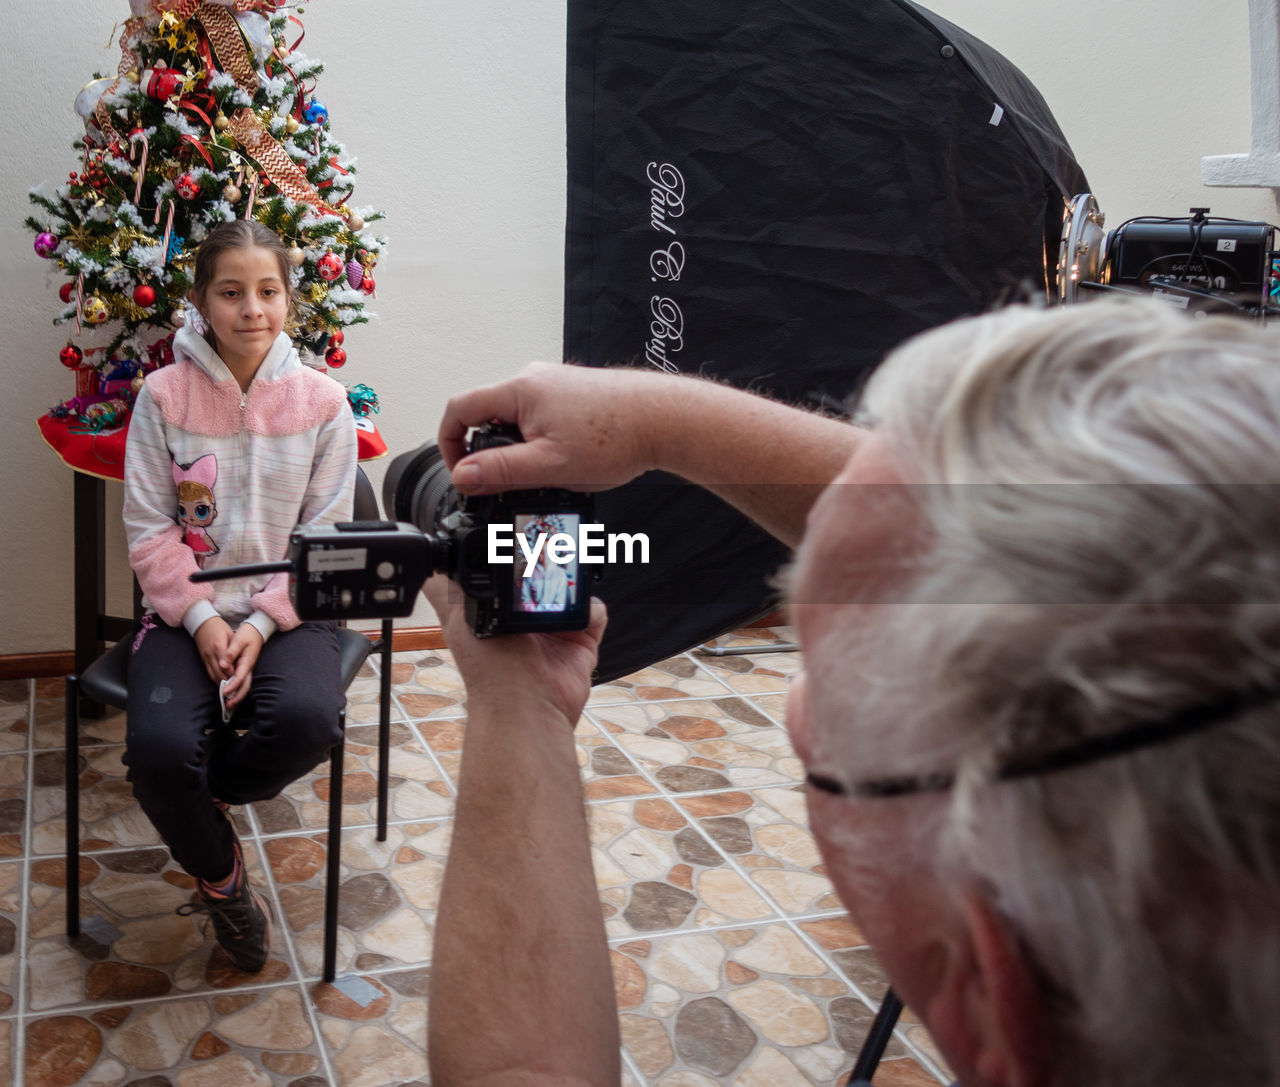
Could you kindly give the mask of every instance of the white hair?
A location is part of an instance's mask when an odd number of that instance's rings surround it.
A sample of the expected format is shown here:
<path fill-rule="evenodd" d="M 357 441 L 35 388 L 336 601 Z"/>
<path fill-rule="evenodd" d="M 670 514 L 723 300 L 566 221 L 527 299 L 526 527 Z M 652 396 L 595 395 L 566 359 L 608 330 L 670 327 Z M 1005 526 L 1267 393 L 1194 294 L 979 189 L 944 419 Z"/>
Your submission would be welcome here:
<path fill-rule="evenodd" d="M 822 720 L 859 722 L 825 740 L 846 779 L 955 772 L 955 788 L 932 797 L 862 802 L 898 806 L 911 830 L 907 865 L 929 865 L 950 890 L 983 893 L 1018 936 L 1054 1013 L 1056 1082 L 1111 1087 L 1280 1084 L 1280 500 L 1280 339 L 1270 330 L 1236 318 L 1192 319 L 1159 302 L 1107 302 L 1044 311 L 1016 308 L 934 330 L 897 350 L 871 380 L 863 404 L 905 474 L 928 541 L 898 601 L 841 626 L 811 689 Z M 1156 721 L 1258 682 L 1276 685 L 1277 700 L 1190 737 L 1074 769 L 1015 781 L 994 780 L 999 765 L 1144 721 Z"/>

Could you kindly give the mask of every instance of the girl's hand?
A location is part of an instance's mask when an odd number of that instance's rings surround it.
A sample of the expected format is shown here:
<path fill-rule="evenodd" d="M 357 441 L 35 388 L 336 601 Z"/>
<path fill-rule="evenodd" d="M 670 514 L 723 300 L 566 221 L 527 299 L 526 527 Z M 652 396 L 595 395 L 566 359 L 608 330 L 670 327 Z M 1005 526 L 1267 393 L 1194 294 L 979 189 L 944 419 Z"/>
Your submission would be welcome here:
<path fill-rule="evenodd" d="M 231 676 L 231 668 L 227 658 L 227 652 L 232 639 L 232 631 L 227 622 L 217 615 L 200 624 L 194 636 L 199 653 L 211 680 L 216 684 Z"/>
<path fill-rule="evenodd" d="M 261 634 L 252 624 L 242 623 L 231 638 L 225 653 L 225 659 L 229 667 L 227 684 L 224 690 L 226 704 L 230 709 L 242 702 L 249 692 L 252 680 L 252 672 L 264 643 Z"/>

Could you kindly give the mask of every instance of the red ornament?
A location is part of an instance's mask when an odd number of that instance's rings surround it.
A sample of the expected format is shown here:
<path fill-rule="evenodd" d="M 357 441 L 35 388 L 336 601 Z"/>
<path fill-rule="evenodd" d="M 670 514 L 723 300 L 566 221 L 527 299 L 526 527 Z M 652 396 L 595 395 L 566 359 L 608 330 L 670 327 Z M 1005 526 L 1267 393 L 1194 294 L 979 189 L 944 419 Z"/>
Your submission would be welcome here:
<path fill-rule="evenodd" d="M 347 358 L 347 353 L 340 347 L 331 347 L 326 351 L 325 356 L 327 365 L 333 368 L 339 368 L 346 364 Z"/>
<path fill-rule="evenodd" d="M 59 353 L 60 362 L 66 367 L 71 369 L 75 369 L 79 368 L 83 360 L 83 351 L 73 344 L 69 343 Z"/>
<path fill-rule="evenodd" d="M 134 303 L 144 309 L 152 307 L 156 303 L 157 293 L 154 287 L 146 284 L 142 284 L 135 288 L 132 295 Z"/>
<path fill-rule="evenodd" d="M 364 294 L 373 295 L 375 291 L 375 278 L 369 275 L 365 275 L 360 285 L 360 289 Z"/>
<path fill-rule="evenodd" d="M 59 297 L 63 303 L 70 303 L 74 289 L 74 283 L 69 281 L 59 288 Z"/>
<path fill-rule="evenodd" d="M 183 174 L 175 180 L 174 185 L 175 190 L 179 196 L 186 200 L 192 200 L 200 194 L 200 184 L 190 172 Z"/>
<path fill-rule="evenodd" d="M 331 282 L 337 279 L 344 271 L 343 263 L 339 257 L 332 253 L 326 253 L 317 260 L 316 266 L 318 275 L 327 282 Z"/>
<path fill-rule="evenodd" d="M 333 331 L 330 335 L 329 343 L 331 347 L 341 346 L 345 340 L 345 334 L 341 329 Z"/>

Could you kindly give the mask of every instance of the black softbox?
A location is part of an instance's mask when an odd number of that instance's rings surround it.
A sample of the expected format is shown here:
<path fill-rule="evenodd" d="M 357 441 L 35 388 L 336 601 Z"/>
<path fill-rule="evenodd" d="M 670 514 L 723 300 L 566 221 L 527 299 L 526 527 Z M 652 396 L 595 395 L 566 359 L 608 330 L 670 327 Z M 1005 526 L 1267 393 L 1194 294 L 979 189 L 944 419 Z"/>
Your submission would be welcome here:
<path fill-rule="evenodd" d="M 568 207 L 566 253 L 565 358 L 588 366 L 639 365 L 713 376 L 796 403 L 832 407 L 841 404 L 890 348 L 918 331 L 988 308 L 1012 290 L 1053 291 L 1064 204 L 1088 186 L 1044 100 L 1022 73 L 984 43 L 908 0 L 570 0 L 568 34 Z M 738 625 L 773 605 L 769 576 L 786 558 L 782 548 L 708 492 L 652 475 L 598 498 L 598 510 L 609 531 L 647 533 L 650 564 L 613 566 L 597 587 L 613 615 L 601 657 L 600 678 L 616 677 Z"/>

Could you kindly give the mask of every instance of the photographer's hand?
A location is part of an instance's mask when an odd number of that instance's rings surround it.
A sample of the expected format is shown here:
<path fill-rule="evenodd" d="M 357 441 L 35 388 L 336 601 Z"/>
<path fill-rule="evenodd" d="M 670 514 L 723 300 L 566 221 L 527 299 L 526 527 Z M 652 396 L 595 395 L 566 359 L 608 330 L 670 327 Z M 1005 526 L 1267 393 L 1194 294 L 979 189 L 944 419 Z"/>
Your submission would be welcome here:
<path fill-rule="evenodd" d="M 448 402 L 437 440 L 458 492 L 474 495 L 551 486 L 591 492 L 618 486 L 651 469 L 662 469 L 711 490 L 788 545 L 798 544 L 809 509 L 818 495 L 841 470 L 866 432 L 839 419 L 796 408 L 712 381 L 639 369 L 598 368 L 532 363 L 510 380 L 455 396 Z M 495 420 L 518 424 L 525 442 L 464 455 L 467 428 Z"/>
<path fill-rule="evenodd" d="M 658 394 L 664 376 L 637 370 L 603 370 L 535 362 L 525 366 L 515 378 L 451 397 L 438 431 L 438 444 L 451 471 L 455 488 L 466 494 L 492 494 L 504 490 L 558 485 L 583 492 L 614 488 L 657 465 L 651 444 L 652 428 L 640 425 L 644 398 Z M 487 450 L 464 458 L 467 429 L 494 420 L 518 423 L 525 443 Z"/>
<path fill-rule="evenodd" d="M 468 691 L 465 737 L 454 826 L 437 919 L 431 976 L 428 1050 L 432 1083 L 619 1083 L 618 1027 L 608 950 L 591 858 L 573 730 L 584 704 L 606 619 L 602 602 L 592 600 L 591 624 L 585 631 L 475 639 L 464 620 L 458 589 L 440 575 L 428 582 L 426 592 L 439 617 Z"/>

